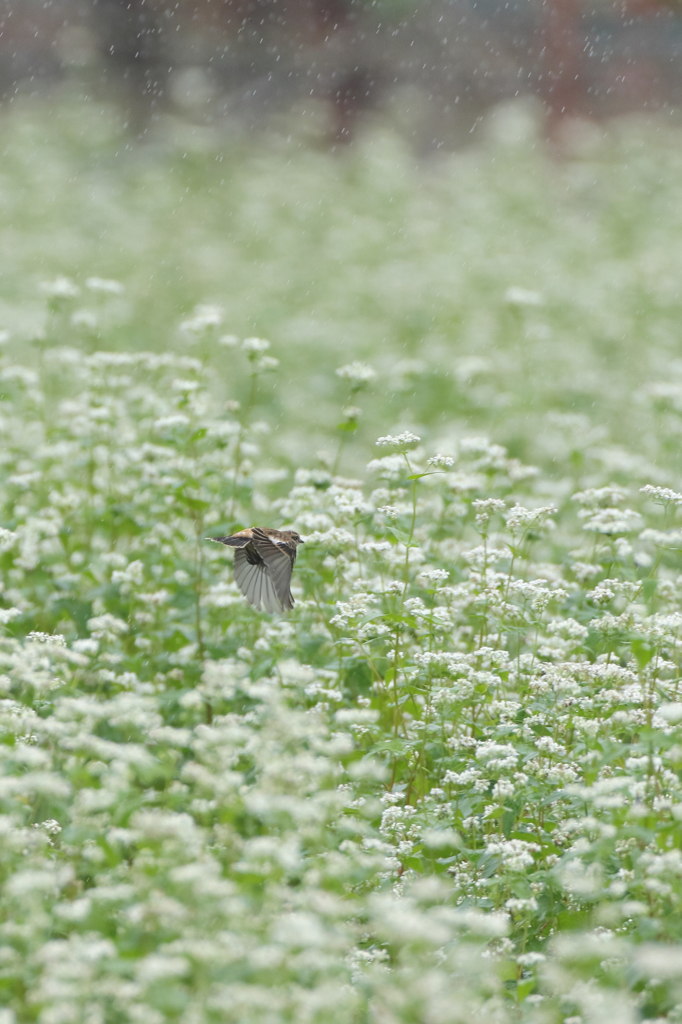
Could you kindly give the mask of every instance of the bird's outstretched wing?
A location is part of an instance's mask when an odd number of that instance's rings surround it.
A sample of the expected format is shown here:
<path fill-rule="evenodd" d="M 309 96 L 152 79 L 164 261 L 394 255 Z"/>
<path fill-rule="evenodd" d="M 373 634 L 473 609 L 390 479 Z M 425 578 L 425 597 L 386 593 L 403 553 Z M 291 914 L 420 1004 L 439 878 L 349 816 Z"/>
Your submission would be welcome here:
<path fill-rule="evenodd" d="M 294 606 L 294 600 L 290 590 L 290 585 L 293 568 L 296 557 L 296 544 L 277 543 L 272 540 L 261 529 L 255 528 L 252 531 L 252 545 L 256 552 L 262 560 L 272 581 L 277 598 L 283 610 L 291 610 Z"/>
<path fill-rule="evenodd" d="M 256 610 L 264 610 L 271 613 L 283 611 L 283 605 L 278 596 L 273 579 L 265 563 L 253 546 L 253 544 L 235 551 L 234 568 L 234 577 L 243 594 Z"/>
<path fill-rule="evenodd" d="M 296 544 L 285 541 L 276 542 L 261 528 L 252 528 L 240 534 L 209 539 L 235 548 L 234 569 L 235 580 L 246 598 L 257 610 L 264 610 L 271 613 L 291 610 L 294 606 L 294 600 L 290 590 L 290 583 L 296 555 Z M 270 531 L 276 535 L 279 531 Z"/>

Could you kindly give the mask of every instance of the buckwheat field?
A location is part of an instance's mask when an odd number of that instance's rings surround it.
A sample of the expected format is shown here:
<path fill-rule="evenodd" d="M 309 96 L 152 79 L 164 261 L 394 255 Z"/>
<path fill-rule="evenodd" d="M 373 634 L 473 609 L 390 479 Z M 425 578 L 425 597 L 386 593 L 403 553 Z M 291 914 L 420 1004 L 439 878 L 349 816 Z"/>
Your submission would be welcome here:
<path fill-rule="evenodd" d="M 678 128 L 625 121 L 586 139 L 564 163 L 493 133 L 469 150 L 421 164 L 390 134 L 371 134 L 349 153 L 332 156 L 285 141 L 261 149 L 169 123 L 147 147 L 129 148 L 116 112 L 70 101 L 4 115 L 2 351 L 0 357 L 0 623 L 1 812 L 0 1024 L 531 1024 L 615 1024 L 682 1019 L 682 574 L 681 141 Z M 294 611 L 274 616 L 254 612 L 233 582 L 231 552 L 206 540 L 250 525 L 294 528 L 305 538 L 293 575 Z"/>

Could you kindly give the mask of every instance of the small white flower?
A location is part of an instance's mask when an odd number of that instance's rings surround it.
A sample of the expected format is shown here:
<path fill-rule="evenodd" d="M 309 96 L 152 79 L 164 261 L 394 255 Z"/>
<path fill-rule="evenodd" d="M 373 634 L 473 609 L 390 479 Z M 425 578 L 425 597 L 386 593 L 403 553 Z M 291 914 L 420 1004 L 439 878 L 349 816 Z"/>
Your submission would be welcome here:
<path fill-rule="evenodd" d="M 377 511 L 386 515 L 388 519 L 394 520 L 398 519 L 401 513 L 396 507 L 389 505 L 385 505 L 377 509 Z"/>
<path fill-rule="evenodd" d="M 247 353 L 256 355 L 265 353 L 270 347 L 270 342 L 265 339 L 254 337 L 250 337 L 243 340 L 241 347 L 242 351 Z"/>
<path fill-rule="evenodd" d="M 501 779 L 494 785 L 492 792 L 493 798 L 499 803 L 503 803 L 505 798 L 513 796 L 515 789 L 514 785 L 509 780 Z"/>
<path fill-rule="evenodd" d="M 41 291 L 50 298 L 74 298 L 79 295 L 80 290 L 76 284 L 70 279 L 65 276 L 59 275 L 52 281 L 43 282 L 40 286 Z"/>
<path fill-rule="evenodd" d="M 533 509 L 528 509 L 516 503 L 506 514 L 505 518 L 507 525 L 512 532 L 529 529 L 547 528 L 555 524 L 547 518 L 558 511 L 554 505 L 540 507 Z"/>
<path fill-rule="evenodd" d="M 434 570 L 420 571 L 418 579 L 437 584 L 443 584 L 450 577 L 450 571 L 439 569 L 432 569 Z"/>
<path fill-rule="evenodd" d="M 577 622 L 575 619 L 569 617 L 555 620 L 547 624 L 547 632 L 551 635 L 556 635 L 564 639 L 569 640 L 582 641 L 588 636 L 589 632 L 588 628 Z"/>
<path fill-rule="evenodd" d="M 360 544 L 359 547 L 360 552 L 370 554 L 380 554 L 378 553 L 389 551 L 393 545 L 388 541 L 367 541 Z"/>
<path fill-rule="evenodd" d="M 82 309 L 74 312 L 71 318 L 71 324 L 75 327 L 82 327 L 87 329 L 94 330 L 97 326 L 97 316 L 90 310 Z"/>
<path fill-rule="evenodd" d="M 96 639 L 89 638 L 76 639 L 72 644 L 72 649 L 78 653 L 95 656 L 99 650 L 99 643 Z"/>
<path fill-rule="evenodd" d="M 105 279 L 98 277 L 91 277 L 86 280 L 86 287 L 95 292 L 110 294 L 122 294 L 124 290 L 124 286 L 119 281 L 111 279 Z"/>
<path fill-rule="evenodd" d="M 651 543 L 658 547 L 674 549 L 678 549 L 682 548 L 682 531 L 676 530 L 661 531 L 649 528 L 645 528 L 639 535 L 640 540 Z"/>
<path fill-rule="evenodd" d="M 389 479 L 395 479 L 400 477 L 405 473 L 406 465 L 403 457 L 398 454 L 392 454 L 379 459 L 371 460 L 366 467 L 369 472 L 377 472 L 382 478 Z"/>
<path fill-rule="evenodd" d="M 537 900 L 533 897 L 525 899 L 521 898 L 510 898 L 505 903 L 505 908 L 512 913 L 521 913 L 525 911 L 536 911 L 538 908 Z"/>
<path fill-rule="evenodd" d="M 523 966 L 533 966 L 546 960 L 546 956 L 542 953 L 533 951 L 517 956 L 516 961 L 519 964 Z"/>
<path fill-rule="evenodd" d="M 176 414 L 170 415 L 157 419 L 154 423 L 154 428 L 159 431 L 171 429 L 175 427 L 182 427 L 190 425 L 190 418 L 183 414 L 178 413 Z"/>
<path fill-rule="evenodd" d="M 180 329 L 184 334 L 192 336 L 200 335 L 210 328 L 217 327 L 222 324 L 224 315 L 222 310 L 219 306 L 213 305 L 197 305 L 194 310 L 194 316 L 190 319 L 180 324 Z"/>
<path fill-rule="evenodd" d="M 534 864 L 533 853 L 541 853 L 541 847 L 536 843 L 515 839 L 489 842 L 487 846 L 487 853 L 500 855 L 502 864 L 511 871 L 521 871 Z M 533 898 L 532 902 L 536 905 L 531 909 L 537 909 L 537 903 Z M 525 905 L 530 909 L 530 900 Z M 511 909 L 507 903 L 507 909 Z"/>
<path fill-rule="evenodd" d="M 487 527 L 491 519 L 494 514 L 503 512 L 506 508 L 505 502 L 500 499 L 490 498 L 475 500 L 472 504 L 476 512 L 475 521 L 480 530 Z"/>
<path fill-rule="evenodd" d="M 0 553 L 3 553 L 11 549 L 18 540 L 19 539 L 17 533 L 0 527 Z"/>
<path fill-rule="evenodd" d="M 355 539 L 352 534 L 342 528 L 334 527 L 325 531 L 314 531 L 308 534 L 305 538 L 306 544 L 312 543 L 313 544 L 317 543 L 327 547 L 343 547 L 354 543 Z"/>
<path fill-rule="evenodd" d="M 584 584 L 590 580 L 601 571 L 601 567 L 597 565 L 577 561 L 572 564 L 571 568 L 579 582 Z"/>
<path fill-rule="evenodd" d="M 159 606 L 167 602 L 171 596 L 169 592 L 163 588 L 157 591 L 146 593 L 141 593 L 137 595 L 139 600 L 148 605 L 155 606 L 153 605 Z"/>
<path fill-rule="evenodd" d="M 516 286 L 510 286 L 505 293 L 505 300 L 509 305 L 520 306 L 539 306 L 543 304 L 543 298 L 541 293 Z"/>
<path fill-rule="evenodd" d="M 612 535 L 633 532 L 641 529 L 642 519 L 639 513 L 630 509 L 619 509 L 610 507 L 595 510 L 581 510 L 580 517 L 589 517 L 583 526 L 583 530 L 606 535 Z"/>
<path fill-rule="evenodd" d="M 112 583 L 117 584 L 127 584 L 132 583 L 138 585 L 142 585 L 144 574 L 144 563 L 140 560 L 134 560 L 127 565 L 125 569 L 112 571 Z"/>
<path fill-rule="evenodd" d="M 672 504 L 678 506 L 682 506 L 682 494 L 676 492 L 669 488 L 650 485 L 646 485 L 640 489 L 640 492 L 646 495 L 659 504 L 667 505 Z"/>
<path fill-rule="evenodd" d="M 196 321 L 204 325 L 204 327 L 219 327 L 222 323 L 223 312 L 220 306 L 214 306 L 209 305 L 205 306 L 195 306 L 195 317 Z"/>
<path fill-rule="evenodd" d="M 66 647 L 66 641 L 64 636 L 60 634 L 50 634 L 39 631 L 31 631 L 27 636 L 25 640 L 43 644 L 53 644 L 59 647 Z"/>
<path fill-rule="evenodd" d="M 591 488 L 584 491 L 575 493 L 571 499 L 587 509 L 596 509 L 612 507 L 624 501 L 627 496 L 627 491 L 619 485 L 613 484 L 599 488 Z"/>
<path fill-rule="evenodd" d="M 374 379 L 377 375 L 375 370 L 367 364 L 357 361 L 343 366 L 335 370 L 336 375 L 353 383 L 358 385 L 366 383 Z"/>
<path fill-rule="evenodd" d="M 255 363 L 255 369 L 259 372 L 264 372 L 277 369 L 279 367 L 280 363 L 279 359 L 269 356 L 261 356 Z"/>
<path fill-rule="evenodd" d="M 408 431 L 406 431 L 396 436 L 388 435 L 377 438 L 376 445 L 382 447 L 390 447 L 403 449 L 417 443 L 422 439 L 418 436 Z"/>
<path fill-rule="evenodd" d="M 89 619 L 87 625 L 94 639 L 112 638 L 128 631 L 128 626 L 125 622 L 109 613 L 106 613 Z"/>

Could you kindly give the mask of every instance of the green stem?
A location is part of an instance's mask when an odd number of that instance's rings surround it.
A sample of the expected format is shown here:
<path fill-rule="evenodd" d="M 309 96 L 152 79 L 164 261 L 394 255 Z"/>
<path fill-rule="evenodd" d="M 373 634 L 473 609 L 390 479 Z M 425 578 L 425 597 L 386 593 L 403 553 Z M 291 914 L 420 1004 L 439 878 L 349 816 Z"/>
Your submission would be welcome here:
<path fill-rule="evenodd" d="M 417 480 L 412 480 L 412 516 L 408 541 L 406 547 L 404 578 L 405 587 L 406 589 L 409 581 L 409 552 L 412 542 L 416 525 L 417 505 Z M 407 455 L 404 451 L 403 455 L 405 459 L 410 475 L 412 475 L 412 470 Z"/>

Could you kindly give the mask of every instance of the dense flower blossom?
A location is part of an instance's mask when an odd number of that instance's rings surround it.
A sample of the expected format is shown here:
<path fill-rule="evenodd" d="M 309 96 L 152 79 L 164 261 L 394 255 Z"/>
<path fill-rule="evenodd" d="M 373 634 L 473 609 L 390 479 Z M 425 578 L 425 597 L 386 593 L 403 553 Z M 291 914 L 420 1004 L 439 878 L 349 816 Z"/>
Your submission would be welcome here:
<path fill-rule="evenodd" d="M 340 475 L 334 457 L 323 451 L 304 466 L 284 465 L 276 429 L 262 409 L 217 397 L 202 359 L 227 358 L 212 351 L 198 359 L 170 353 L 51 353 L 34 368 L 0 357 L 6 441 L 0 478 L 2 586 L 0 593 L 0 839 L 6 921 L 0 927 L 0 958 L 10 1000 L 0 1019 L 162 1021 L 313 1021 L 334 1005 L 334 1020 L 449 1020 L 455 1005 L 472 1018 L 533 1021 L 546 1005 L 557 1018 L 590 1016 L 579 985 L 587 970 L 596 992 L 621 992 L 624 1021 L 650 975 L 660 1018 L 676 998 L 674 981 L 647 965 L 646 943 L 677 941 L 675 910 L 682 899 L 680 750 L 682 657 L 682 580 L 677 567 L 677 492 L 653 483 L 631 495 L 603 468 L 556 484 L 483 437 L 441 438 L 446 457 L 408 431 L 378 439 L 386 454 L 368 465 L 380 485 Z M 242 523 L 292 525 L 305 539 L 292 581 L 296 606 L 288 616 L 257 615 L 244 603 L 224 548 L 206 541 Z M 274 357 L 260 338 L 229 346 L 255 388 Z M 196 310 L 196 335 L 210 341 L 220 321 L 216 310 Z M 347 366 L 341 374 L 355 393 L 373 374 Z"/>

